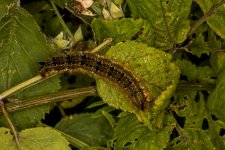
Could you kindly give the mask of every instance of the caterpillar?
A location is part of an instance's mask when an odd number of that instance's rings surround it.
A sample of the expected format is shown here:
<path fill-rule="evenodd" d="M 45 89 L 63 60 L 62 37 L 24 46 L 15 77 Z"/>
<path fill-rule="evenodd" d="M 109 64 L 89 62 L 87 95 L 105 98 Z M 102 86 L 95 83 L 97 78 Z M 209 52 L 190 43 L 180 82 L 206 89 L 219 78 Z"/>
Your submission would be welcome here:
<path fill-rule="evenodd" d="M 132 104 L 136 106 L 139 109 L 143 110 L 146 108 L 147 104 L 151 102 L 151 99 L 147 92 L 143 86 L 139 84 L 139 79 L 135 76 L 132 73 L 129 69 L 123 66 L 119 63 L 115 61 L 111 60 L 100 55 L 87 52 L 79 51 L 72 54 L 73 55 L 56 56 L 51 58 L 44 62 L 41 62 L 40 74 L 42 77 L 46 77 L 54 74 L 58 74 L 68 72 L 85 72 L 89 74 L 89 75 L 102 77 L 103 80 L 109 81 L 114 84 L 118 86 L 125 94 L 126 98 L 130 100 Z"/>

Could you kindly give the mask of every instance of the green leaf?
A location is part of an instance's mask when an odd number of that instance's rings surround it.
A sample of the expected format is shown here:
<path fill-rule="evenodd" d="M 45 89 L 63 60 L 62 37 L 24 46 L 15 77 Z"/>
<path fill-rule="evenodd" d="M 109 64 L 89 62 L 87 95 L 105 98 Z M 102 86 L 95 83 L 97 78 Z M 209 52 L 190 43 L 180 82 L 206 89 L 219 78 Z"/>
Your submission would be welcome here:
<path fill-rule="evenodd" d="M 18 134 L 19 138 L 19 142 L 21 150 L 46 150 L 70 150 L 69 143 L 65 138 L 61 136 L 61 134 L 50 128 L 46 128 L 38 127 L 39 128 L 34 128 L 23 130 Z M 10 129 L 4 128 L 0 128 L 0 138 L 1 138 L 0 142 L 1 146 L 1 150 L 15 150 L 16 148 L 16 144 L 13 136 L 10 131 Z"/>
<path fill-rule="evenodd" d="M 153 125 L 149 122 L 150 118 L 148 117 L 153 117 L 153 115 L 158 118 L 158 113 L 163 113 L 166 107 L 168 106 L 169 100 L 172 95 L 174 91 L 179 78 L 180 73 L 178 68 L 171 61 L 171 55 L 164 52 L 148 46 L 142 43 L 132 42 L 126 42 L 124 43 L 120 43 L 116 45 L 106 52 L 106 56 L 113 60 L 122 64 L 131 70 L 136 77 L 141 79 L 140 84 L 144 85 L 152 98 L 153 102 L 148 110 L 145 112 L 138 110 L 133 105 L 130 101 L 126 99 L 123 93 L 106 81 L 100 80 L 97 82 L 98 92 L 100 97 L 106 102 L 110 105 L 116 108 L 131 112 L 136 114 L 140 121 L 144 122 L 149 125 Z M 152 115 L 149 115 L 149 111 L 151 111 Z"/>
<path fill-rule="evenodd" d="M 115 149 L 123 149 L 148 150 L 160 150 L 166 148 L 170 138 L 170 133 L 174 127 L 174 125 L 170 126 L 168 126 L 158 132 L 153 132 L 148 129 L 150 128 L 148 128 L 139 122 L 138 121 L 134 115 L 129 114 L 119 119 L 116 126 L 115 131 L 113 138 L 111 142 L 111 146 Z"/>
<path fill-rule="evenodd" d="M 184 59 L 182 60 L 177 60 L 176 63 L 179 67 L 181 71 L 181 74 L 187 77 L 189 81 L 195 82 L 197 81 L 201 83 L 210 84 L 214 84 L 215 82 L 215 78 L 214 80 L 215 75 L 213 71 L 210 67 L 206 66 L 195 67 L 197 66 L 189 61 Z"/>
<path fill-rule="evenodd" d="M 192 0 L 185 0 L 181 1 L 179 0 L 167 1 L 157 0 L 153 1 L 145 0 L 127 0 L 128 5 L 134 18 L 141 18 L 145 20 L 149 23 L 150 27 L 149 26 L 151 33 L 146 37 L 150 40 L 154 40 L 154 45 L 150 45 L 158 48 L 165 49 L 169 49 L 173 47 L 173 44 L 178 43 L 182 43 L 186 38 L 186 36 L 190 28 L 190 23 L 187 19 L 191 9 Z"/>
<path fill-rule="evenodd" d="M 42 61 L 48 57 L 51 53 L 51 51 L 47 45 L 45 38 L 38 27 L 34 20 L 24 9 L 16 7 L 12 7 L 10 10 L 8 15 L 4 16 L 0 22 L 0 39 L 1 43 L 0 52 L 0 60 L 1 58 L 0 67 L 0 88 L 0 92 L 2 92 L 38 74 L 38 62 Z M 44 114 L 50 110 L 49 104 L 44 106 L 42 106 L 13 113 L 11 116 L 17 128 L 21 129 L 33 126 L 36 121 L 44 118 Z M 59 80 L 57 76 L 53 78 L 49 79 L 42 83 L 36 85 L 21 92 L 15 94 L 13 97 L 22 99 L 33 96 L 36 96 L 52 92 L 60 88 Z M 6 122 L 2 116 L 0 116 L 0 124 L 5 126 Z"/>
<path fill-rule="evenodd" d="M 0 20 L 6 15 L 10 12 L 9 11 L 10 7 L 13 7 L 11 6 L 16 5 L 17 0 L 3 0 L 5 1 L 0 1 Z"/>
<path fill-rule="evenodd" d="M 204 143 L 209 142 L 210 147 L 215 147 L 218 149 L 224 149 L 225 147 L 224 140 L 222 136 L 220 135 L 221 130 L 224 126 L 221 121 L 213 121 L 211 117 L 211 113 L 206 106 L 204 96 L 202 92 L 197 92 L 197 90 L 177 90 L 174 99 L 173 103 L 170 105 L 170 109 L 174 111 L 175 116 L 180 127 L 176 127 L 177 133 L 178 131 L 178 136 L 171 141 L 170 146 L 174 149 L 185 149 L 190 148 L 191 150 L 191 143 L 195 143 L 197 147 L 203 149 L 204 147 Z M 206 138 L 203 137 L 206 136 Z"/>
<path fill-rule="evenodd" d="M 201 34 L 199 35 L 193 40 L 189 46 L 190 49 L 193 54 L 199 57 L 203 54 L 206 53 L 208 56 L 210 52 L 210 48 L 207 42 L 204 41 L 204 36 Z"/>
<path fill-rule="evenodd" d="M 215 9 L 215 10 L 212 15 L 208 17 L 206 21 L 207 21 L 208 25 L 216 32 L 216 34 L 220 36 L 224 39 L 225 39 L 225 30 L 224 26 L 225 22 L 225 17 L 224 12 L 225 14 L 224 2 L 223 2 L 220 0 L 196 0 L 196 1 L 199 5 L 204 13 L 205 14 L 215 5 L 221 4 L 219 8 Z"/>
<path fill-rule="evenodd" d="M 176 63 L 179 67 L 181 71 L 181 74 L 187 77 L 189 81 L 194 81 L 196 79 L 197 69 L 196 65 L 193 64 L 189 61 L 184 59 L 182 60 L 177 60 Z"/>
<path fill-rule="evenodd" d="M 111 21 L 99 19 L 95 19 L 92 23 L 92 28 L 94 31 L 95 35 L 95 39 L 98 43 L 103 41 L 106 38 L 110 37 L 114 40 L 113 41 L 114 44 L 122 41 L 127 41 L 132 39 L 132 37 L 134 37 L 137 32 L 141 30 L 142 20 L 135 20 L 131 18 L 124 18 L 120 20 L 113 20 Z"/>
<path fill-rule="evenodd" d="M 187 130 L 182 130 L 182 134 L 184 135 L 178 137 L 173 140 L 169 148 L 170 149 L 176 150 L 185 149 L 198 150 L 211 149 L 215 149 L 215 148 L 210 140 L 211 140 L 209 135 L 208 135 L 206 131 L 197 129 L 185 129 Z M 184 139 L 186 140 L 183 140 Z"/>
<path fill-rule="evenodd" d="M 87 114 L 78 114 L 80 115 L 76 115 L 68 117 L 63 118 L 56 126 L 56 128 L 84 142 L 93 146 L 104 145 L 106 145 L 107 139 L 111 138 L 112 134 L 112 128 L 107 120 L 103 115 Z"/>
<path fill-rule="evenodd" d="M 225 91 L 224 93 L 225 87 L 225 71 L 222 72 L 222 73 L 218 75 L 216 88 L 214 90 L 210 95 L 207 102 L 207 105 L 212 114 L 216 115 L 216 117 L 223 121 L 225 121 L 225 110 L 224 112 L 225 104 Z"/>
<path fill-rule="evenodd" d="M 212 68 L 217 74 L 220 74 L 224 69 L 225 71 L 225 52 L 221 52 L 223 51 L 219 52 L 215 52 L 211 54 L 210 60 Z"/>

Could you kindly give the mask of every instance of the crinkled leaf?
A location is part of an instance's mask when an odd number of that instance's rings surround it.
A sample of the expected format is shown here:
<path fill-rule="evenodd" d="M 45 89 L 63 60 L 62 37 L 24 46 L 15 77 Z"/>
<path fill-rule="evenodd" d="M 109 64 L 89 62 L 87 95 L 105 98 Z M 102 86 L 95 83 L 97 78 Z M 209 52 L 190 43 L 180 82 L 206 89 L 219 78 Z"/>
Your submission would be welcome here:
<path fill-rule="evenodd" d="M 215 147 L 219 149 L 224 149 L 225 146 L 224 141 L 222 136 L 220 136 L 220 131 L 223 126 L 219 126 L 217 122 L 219 121 L 214 121 L 211 119 L 211 115 L 207 108 L 206 107 L 204 96 L 202 92 L 197 92 L 197 90 L 177 90 L 174 98 L 174 102 L 170 105 L 170 108 L 176 113 L 174 113 L 178 123 L 180 127 L 177 129 L 178 133 L 177 137 L 171 141 L 170 146 L 175 149 L 182 149 L 180 148 L 186 149 L 191 146 L 190 143 L 195 143 L 197 148 L 204 148 L 204 142 L 209 142 L 209 146 Z M 203 141 L 206 139 L 203 139 L 206 134 L 206 137 L 207 141 Z M 192 133 L 196 132 L 196 135 Z M 188 140 L 183 140 L 186 139 Z"/>
<path fill-rule="evenodd" d="M 194 81 L 196 79 L 197 69 L 196 65 L 193 64 L 189 61 L 184 59 L 182 60 L 177 60 L 176 63 L 179 67 L 181 71 L 181 74 L 187 77 L 189 81 Z"/>
<path fill-rule="evenodd" d="M 199 57 L 203 54 L 206 53 L 208 56 L 210 52 L 210 48 L 207 42 L 204 41 L 204 36 L 201 34 L 195 38 L 189 46 L 190 49 L 193 54 Z"/>
<path fill-rule="evenodd" d="M 175 127 L 171 124 L 173 126 L 168 126 L 158 132 L 153 132 L 148 129 L 150 128 L 148 128 L 139 122 L 138 121 L 134 115 L 129 114 L 120 118 L 116 125 L 115 132 L 114 136 L 111 142 L 111 146 L 115 149 L 130 149 L 141 150 L 145 149 L 152 150 L 160 150 L 164 148 L 166 148 L 170 138 L 170 134 L 171 130 Z"/>
<path fill-rule="evenodd" d="M 217 81 L 216 88 L 214 90 L 210 95 L 207 102 L 207 105 L 212 114 L 216 115 L 216 117 L 217 117 L 223 121 L 225 121 L 225 110 L 224 112 L 225 104 L 225 91 L 224 93 L 225 89 L 225 71 L 224 71 L 218 76 Z"/>
<path fill-rule="evenodd" d="M 199 92 L 199 93 L 195 90 L 178 90 L 175 95 L 175 99 L 174 103 L 169 106 L 176 112 L 176 113 L 179 117 L 183 117 L 184 120 L 185 118 L 185 122 L 183 122 L 181 126 L 183 126 L 186 128 L 202 128 L 202 125 L 203 119 L 207 118 L 205 103 L 203 97 L 202 93 Z M 196 102 L 197 101 L 199 102 Z"/>
<path fill-rule="evenodd" d="M 132 42 L 126 42 L 124 43 L 120 43 L 116 45 L 106 52 L 106 56 L 115 61 L 119 62 L 125 66 L 133 71 L 132 73 L 137 77 L 141 79 L 140 84 L 144 85 L 152 98 L 153 102 L 149 109 L 145 112 L 136 109 L 130 102 L 130 101 L 125 98 L 124 94 L 115 87 L 109 84 L 108 82 L 100 80 L 97 82 L 98 92 L 105 102 L 116 108 L 120 108 L 120 109 L 135 113 L 139 119 L 149 125 L 149 117 L 154 117 L 149 114 L 149 110 L 158 118 L 158 113 L 163 113 L 169 102 L 169 100 L 172 95 L 174 91 L 179 78 L 180 73 L 178 68 L 171 61 L 171 55 L 164 52 L 148 46 L 142 43 Z"/>
<path fill-rule="evenodd" d="M 191 9 L 192 0 L 182 0 L 184 1 L 179 0 L 167 1 L 157 0 L 153 1 L 145 0 L 127 0 L 128 5 L 134 18 L 141 18 L 145 20 L 149 23 L 150 33 L 146 38 L 149 38 L 149 40 L 154 40 L 154 45 L 150 45 L 156 47 L 158 47 L 164 49 L 168 49 L 172 48 L 173 44 L 183 42 L 186 38 L 186 36 L 190 28 L 189 21 L 187 19 Z M 153 42 L 149 42 L 147 43 L 151 43 Z"/>
<path fill-rule="evenodd" d="M 191 63 L 190 61 L 184 59 L 182 60 L 177 60 L 176 63 L 179 67 L 181 71 L 181 74 L 187 77 L 189 81 L 197 81 L 201 83 L 206 83 L 204 84 L 208 83 L 212 84 L 215 83 L 215 78 L 214 80 L 215 75 L 213 71 L 210 67 L 206 66 L 204 66 L 196 67 L 196 65 Z"/>
<path fill-rule="evenodd" d="M 196 1 L 199 5 L 204 13 L 205 15 L 214 5 L 218 5 L 220 2 L 221 4 L 220 7 L 215 10 L 212 15 L 208 17 L 206 21 L 207 21 L 208 24 L 217 34 L 218 35 L 225 39 L 225 30 L 224 26 L 225 22 L 225 12 L 224 1 L 222 4 L 221 1 L 223 0 L 196 0 Z"/>
<path fill-rule="evenodd" d="M 185 149 L 199 150 L 208 149 L 215 149 L 215 148 L 212 143 L 210 137 L 207 133 L 206 131 L 197 129 L 185 129 L 187 130 L 182 130 L 182 133 L 183 135 L 176 138 L 171 142 L 170 149 L 178 150 Z M 186 140 L 183 140 L 184 139 Z"/>
<path fill-rule="evenodd" d="M 111 138 L 112 134 L 112 128 L 110 125 L 110 124 L 105 117 L 101 115 L 89 114 L 78 114 L 80 115 L 76 115 L 64 118 L 56 125 L 56 128 L 84 142 L 93 146 L 101 145 L 105 145 L 107 140 L 107 139 Z"/>
<path fill-rule="evenodd" d="M 137 32 L 141 30 L 142 20 L 135 20 L 131 18 L 123 18 L 125 19 L 117 20 L 113 20 L 109 21 L 107 20 L 95 19 L 92 23 L 92 29 L 94 30 L 95 34 L 95 39 L 97 42 L 101 42 L 106 38 L 110 37 L 113 39 L 113 43 L 118 43 L 118 42 L 131 40 L 137 33 Z"/>
<path fill-rule="evenodd" d="M 18 134 L 19 138 L 20 148 L 23 150 L 48 150 L 70 150 L 69 143 L 65 138 L 61 136 L 61 134 L 50 128 L 45 128 L 40 127 L 36 128 L 32 128 L 24 130 L 23 130 Z M 16 149 L 16 145 L 15 140 L 9 129 L 5 128 L 1 127 L 3 128 L 0 128 L 0 139 L 1 150 L 14 150 Z"/>
<path fill-rule="evenodd" d="M 47 45 L 44 37 L 40 31 L 37 25 L 33 19 L 26 11 L 21 8 L 14 6 L 10 10 L 8 15 L 4 16 L 0 22 L 0 39 L 1 43 L 0 52 L 0 56 L 1 60 L 0 65 L 0 93 L 38 74 L 38 62 L 42 61 L 48 57 L 51 53 L 51 52 Z M 46 105 L 31 109 L 18 112 L 12 114 L 13 121 L 18 129 L 26 128 L 32 126 L 36 120 L 40 120 L 44 117 L 44 113 L 49 112 L 50 107 Z M 15 94 L 14 98 L 19 98 L 21 99 L 33 96 L 41 95 L 47 93 L 52 92 L 60 88 L 59 80 L 58 77 L 54 77 L 40 84 L 38 84 L 28 89 L 21 92 Z M 0 118 L 0 125 L 6 124 L 2 116 Z"/>

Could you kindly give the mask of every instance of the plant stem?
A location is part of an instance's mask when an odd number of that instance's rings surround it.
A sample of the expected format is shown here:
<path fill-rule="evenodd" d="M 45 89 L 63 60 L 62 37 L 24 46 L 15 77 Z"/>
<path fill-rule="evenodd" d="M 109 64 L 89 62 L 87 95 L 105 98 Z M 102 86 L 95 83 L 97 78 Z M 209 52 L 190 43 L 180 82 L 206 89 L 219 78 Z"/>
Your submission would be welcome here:
<path fill-rule="evenodd" d="M 214 89 L 216 85 L 214 84 L 206 84 L 192 83 L 180 83 L 177 85 L 177 89 L 189 89 L 204 90 L 210 90 L 210 91 Z"/>
<path fill-rule="evenodd" d="M 15 138 L 15 139 L 17 150 L 20 150 L 20 148 L 18 136 L 17 132 L 8 114 L 5 108 L 4 102 L 2 101 L 0 101 L 0 104 L 1 110 L 10 128 Z"/>
<path fill-rule="evenodd" d="M 62 25 L 63 28 L 67 33 L 71 39 L 73 39 L 73 35 L 70 30 L 67 26 L 63 19 L 56 6 L 54 2 L 52 1 L 54 0 L 50 0 L 50 2 L 59 20 L 61 25 Z"/>
<path fill-rule="evenodd" d="M 15 103 L 6 104 L 6 106 L 5 108 L 7 112 L 12 112 L 20 110 L 34 107 L 47 104 L 54 103 L 67 100 L 72 98 L 81 97 L 92 96 L 97 95 L 97 92 L 96 87 L 92 86 L 93 87 L 88 87 L 75 89 L 63 91 L 61 92 L 57 92 L 34 98 L 25 100 L 20 100 L 19 102 Z M 0 109 L 0 114 L 3 113 Z"/>
<path fill-rule="evenodd" d="M 204 16 L 197 21 L 191 28 L 188 34 L 187 33 L 187 37 L 188 37 L 193 34 L 198 27 L 203 23 L 205 22 L 207 18 L 211 16 L 217 8 L 221 6 L 221 5 L 225 3 L 225 0 L 222 0 L 221 2 L 211 7 L 211 9 L 207 12 L 206 12 Z"/>
<path fill-rule="evenodd" d="M 42 80 L 40 79 L 44 79 L 39 75 L 37 76 L 32 78 L 24 82 L 13 87 L 8 90 L 3 92 L 3 93 L 0 94 L 0 100 L 2 100 L 8 96 L 14 93 L 29 87 L 35 83 L 38 83 Z"/>
<path fill-rule="evenodd" d="M 112 38 L 107 38 L 105 41 L 89 52 L 94 53 L 96 53 L 107 46 L 111 44 L 112 40 Z"/>

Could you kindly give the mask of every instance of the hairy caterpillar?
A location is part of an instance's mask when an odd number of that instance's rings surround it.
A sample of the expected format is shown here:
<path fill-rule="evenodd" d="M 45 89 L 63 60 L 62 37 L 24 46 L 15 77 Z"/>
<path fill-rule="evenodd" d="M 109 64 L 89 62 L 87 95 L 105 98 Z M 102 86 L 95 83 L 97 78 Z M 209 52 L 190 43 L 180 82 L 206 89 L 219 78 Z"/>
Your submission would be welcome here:
<path fill-rule="evenodd" d="M 152 102 L 151 101 L 150 97 L 145 89 L 139 83 L 139 81 L 137 77 L 133 75 L 129 69 L 124 67 L 120 64 L 117 62 L 108 59 L 100 55 L 86 52 L 79 51 L 71 55 L 60 56 L 49 59 L 45 62 L 40 62 L 41 66 L 40 73 L 42 77 L 50 76 L 50 75 L 62 73 L 67 72 L 86 72 L 91 75 L 95 76 L 99 76 L 108 81 L 116 85 L 124 92 L 126 96 L 131 102 L 133 104 L 137 107 L 142 110 L 144 110 L 148 103 Z"/>

